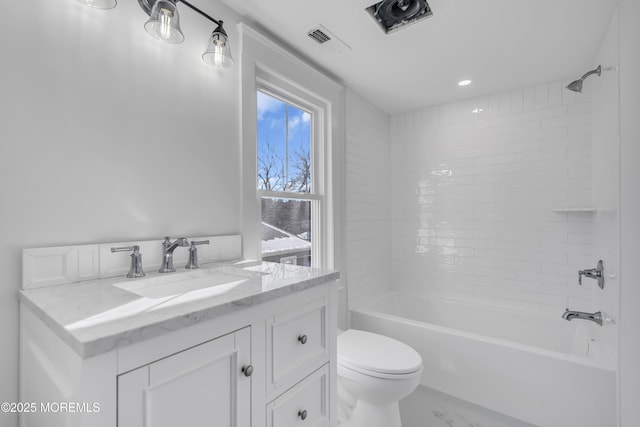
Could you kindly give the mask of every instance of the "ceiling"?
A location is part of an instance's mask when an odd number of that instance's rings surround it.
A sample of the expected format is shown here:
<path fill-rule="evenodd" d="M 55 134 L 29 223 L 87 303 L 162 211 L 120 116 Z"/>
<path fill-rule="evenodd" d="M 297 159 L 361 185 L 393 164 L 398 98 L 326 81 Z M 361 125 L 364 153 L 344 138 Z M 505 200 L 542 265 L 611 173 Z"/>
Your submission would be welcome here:
<path fill-rule="evenodd" d="M 434 16 L 387 35 L 364 10 L 377 0 L 221 0 L 243 16 L 246 21 L 262 27 L 285 43 L 290 48 L 385 111 L 391 114 L 483 95 L 547 81 L 579 77 L 594 66 L 595 56 L 611 17 L 616 0 L 428 0 Z M 320 23 L 350 47 L 338 52 L 312 40 L 305 34 Z M 474 83 L 460 88 L 456 82 L 470 78 Z"/>

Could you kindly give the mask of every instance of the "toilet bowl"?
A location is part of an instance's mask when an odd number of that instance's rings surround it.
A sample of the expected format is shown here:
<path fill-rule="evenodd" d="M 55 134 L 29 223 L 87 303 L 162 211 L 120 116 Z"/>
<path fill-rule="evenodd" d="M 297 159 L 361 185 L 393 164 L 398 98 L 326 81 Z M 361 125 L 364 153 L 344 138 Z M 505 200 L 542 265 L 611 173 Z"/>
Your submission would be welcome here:
<path fill-rule="evenodd" d="M 338 417 L 341 427 L 401 427 L 398 401 L 413 392 L 420 382 L 422 370 L 422 359 L 414 349 L 399 341 L 385 336 L 363 331 L 350 329 L 338 335 L 337 356 L 338 394 Z"/>

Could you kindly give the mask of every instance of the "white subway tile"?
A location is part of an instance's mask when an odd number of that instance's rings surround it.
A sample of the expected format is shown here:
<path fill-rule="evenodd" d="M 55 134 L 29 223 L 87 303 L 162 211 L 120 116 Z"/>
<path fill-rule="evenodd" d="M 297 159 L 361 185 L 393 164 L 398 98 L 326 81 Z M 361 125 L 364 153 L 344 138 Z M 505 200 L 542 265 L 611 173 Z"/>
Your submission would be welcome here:
<path fill-rule="evenodd" d="M 576 104 L 577 102 L 577 98 L 578 94 L 575 92 L 568 90 L 563 90 L 562 93 L 562 101 L 563 105 L 569 105 Z M 566 80 L 562 82 L 562 87 L 566 87 L 568 84 L 572 82 L 572 80 Z"/>
<path fill-rule="evenodd" d="M 511 94 L 511 107 L 512 113 L 520 113 L 525 110 L 524 109 L 524 98 L 523 91 L 522 89 L 518 89 L 510 92 Z"/>
<path fill-rule="evenodd" d="M 563 89 L 562 82 L 552 82 L 512 91 L 396 115 L 386 120 L 390 134 L 384 132 L 385 115 L 357 97 L 348 97 L 348 102 L 367 111 L 367 119 L 352 115 L 353 126 L 347 125 L 347 234 L 349 259 L 357 265 L 355 274 L 350 271 L 349 279 L 361 295 L 364 289 L 384 289 L 383 278 L 395 277 L 393 287 L 428 294 L 448 295 L 473 301 L 531 310 L 550 310 L 567 305 L 568 300 L 589 301 L 591 294 L 574 290 L 576 264 L 590 269 L 593 214 L 555 213 L 551 209 L 588 200 L 591 189 L 591 103 Z M 483 108 L 479 114 L 470 113 L 476 108 Z M 380 249 L 379 241 L 388 243 Z"/>
<path fill-rule="evenodd" d="M 536 99 L 536 110 L 543 110 L 549 108 L 549 86 L 546 82 L 535 87 L 536 93 L 535 95 Z"/>
<path fill-rule="evenodd" d="M 500 109 L 499 112 L 501 116 L 505 116 L 511 114 L 512 114 L 512 95 L 509 91 L 505 93 L 499 95 L 499 105 Z"/>
<path fill-rule="evenodd" d="M 526 87 L 523 91 L 523 111 L 526 112 L 532 111 L 536 109 L 536 87 Z"/>
<path fill-rule="evenodd" d="M 556 82 L 549 83 L 549 107 L 556 107 L 562 105 L 562 94 L 565 89 L 561 82 Z"/>

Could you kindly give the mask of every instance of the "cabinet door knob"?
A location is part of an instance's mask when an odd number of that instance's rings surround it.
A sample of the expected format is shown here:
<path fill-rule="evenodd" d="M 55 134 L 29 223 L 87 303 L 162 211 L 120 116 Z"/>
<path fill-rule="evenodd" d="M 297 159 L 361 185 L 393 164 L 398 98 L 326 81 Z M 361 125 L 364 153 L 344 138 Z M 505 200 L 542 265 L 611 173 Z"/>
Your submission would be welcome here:
<path fill-rule="evenodd" d="M 307 410 L 301 410 L 298 412 L 298 416 L 303 420 L 305 420 L 306 419 L 308 414 L 307 415 Z"/>
<path fill-rule="evenodd" d="M 298 337 L 298 341 L 302 344 L 306 344 L 307 340 L 308 340 L 307 335 L 301 335 Z"/>
<path fill-rule="evenodd" d="M 246 365 L 248 366 L 243 366 L 241 370 L 243 374 L 247 377 L 250 377 L 252 374 L 254 370 L 253 366 L 251 365 Z"/>

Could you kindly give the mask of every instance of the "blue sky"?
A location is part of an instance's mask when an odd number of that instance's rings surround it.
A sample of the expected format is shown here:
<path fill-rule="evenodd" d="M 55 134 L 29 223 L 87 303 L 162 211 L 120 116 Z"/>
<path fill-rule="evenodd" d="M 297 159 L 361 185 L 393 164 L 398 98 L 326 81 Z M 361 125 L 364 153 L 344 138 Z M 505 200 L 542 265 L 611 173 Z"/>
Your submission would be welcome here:
<path fill-rule="evenodd" d="M 287 126 L 288 128 L 289 150 L 290 175 L 294 174 L 292 165 L 295 161 L 295 153 L 302 147 L 305 152 L 309 153 L 311 134 L 311 114 L 289 104 L 287 109 L 287 103 L 258 91 L 257 96 L 257 116 L 258 153 L 263 152 L 265 142 L 268 141 L 280 158 L 284 160 L 286 156 L 287 138 Z"/>

